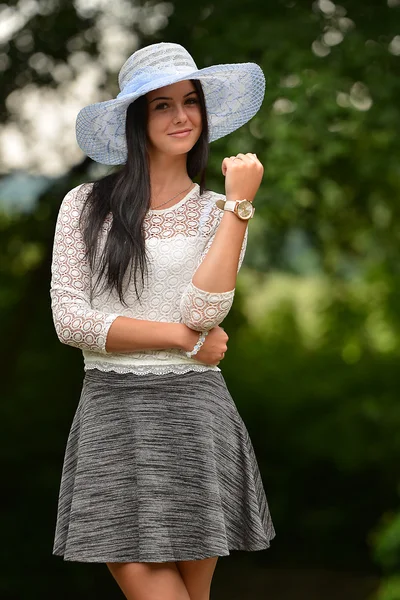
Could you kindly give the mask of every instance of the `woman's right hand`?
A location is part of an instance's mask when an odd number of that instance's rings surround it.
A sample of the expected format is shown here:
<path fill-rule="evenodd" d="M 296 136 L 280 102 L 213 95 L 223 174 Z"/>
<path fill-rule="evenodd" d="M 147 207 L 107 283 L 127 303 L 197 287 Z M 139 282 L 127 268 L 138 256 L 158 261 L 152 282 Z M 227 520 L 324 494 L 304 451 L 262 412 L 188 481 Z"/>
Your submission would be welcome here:
<path fill-rule="evenodd" d="M 219 326 L 216 326 L 209 331 L 202 346 L 197 353 L 192 357 L 195 359 L 205 364 L 217 365 L 224 357 L 227 350 L 227 342 L 229 337 L 223 328 Z M 200 332 L 189 330 L 196 335 L 194 341 L 189 350 L 192 350 L 198 338 Z"/>

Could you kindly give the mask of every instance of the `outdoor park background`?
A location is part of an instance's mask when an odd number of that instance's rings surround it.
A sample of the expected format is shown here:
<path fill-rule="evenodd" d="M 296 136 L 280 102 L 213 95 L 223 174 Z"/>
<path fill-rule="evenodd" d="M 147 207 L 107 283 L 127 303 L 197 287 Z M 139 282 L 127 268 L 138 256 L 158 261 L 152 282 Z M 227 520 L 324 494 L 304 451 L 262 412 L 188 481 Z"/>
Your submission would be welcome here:
<path fill-rule="evenodd" d="M 247 254 L 238 279 L 234 306 L 224 325 L 230 337 L 228 353 L 220 366 L 255 446 L 277 533 L 269 551 L 233 554 L 219 560 L 212 589 L 213 600 L 400 600 L 400 399 L 400 0 L 350 0 L 339 5 L 327 0 L 308 2 L 292 0 L 219 0 L 215 2 L 100 0 L 12 0 L 0 6 L 0 109 L 1 345 L 2 349 L 1 456 L 2 484 L 0 597 L 5 600 L 122 598 L 105 565 L 68 563 L 51 555 L 62 460 L 69 428 L 78 402 L 83 373 L 81 352 L 57 341 L 50 310 L 50 264 L 55 221 L 62 198 L 74 186 L 102 175 L 106 169 L 85 158 L 75 142 L 75 117 L 81 106 L 116 96 L 118 69 L 135 48 L 160 40 L 183 43 L 200 67 L 221 63 L 254 61 L 261 65 L 268 80 L 263 108 L 248 125 L 212 145 L 207 187 L 224 192 L 220 164 L 225 155 L 254 151 L 266 167 L 263 182 L 255 201 L 257 215 L 251 222 Z"/>

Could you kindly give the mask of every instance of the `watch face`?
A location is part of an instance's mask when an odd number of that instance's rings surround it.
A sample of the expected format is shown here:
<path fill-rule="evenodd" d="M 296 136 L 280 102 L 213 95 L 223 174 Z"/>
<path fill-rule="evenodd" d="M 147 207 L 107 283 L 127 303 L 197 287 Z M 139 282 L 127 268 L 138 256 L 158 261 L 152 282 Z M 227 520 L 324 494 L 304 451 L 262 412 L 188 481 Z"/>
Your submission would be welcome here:
<path fill-rule="evenodd" d="M 251 218 L 253 212 L 253 208 L 252 203 L 246 200 L 244 200 L 238 204 L 237 211 L 239 216 L 243 219 L 247 219 Z"/>

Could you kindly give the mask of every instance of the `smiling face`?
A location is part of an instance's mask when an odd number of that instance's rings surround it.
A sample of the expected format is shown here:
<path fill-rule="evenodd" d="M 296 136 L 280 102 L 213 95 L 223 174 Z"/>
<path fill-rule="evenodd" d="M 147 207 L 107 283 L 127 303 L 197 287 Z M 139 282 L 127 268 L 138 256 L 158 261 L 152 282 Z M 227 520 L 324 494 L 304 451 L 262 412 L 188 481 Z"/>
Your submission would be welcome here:
<path fill-rule="evenodd" d="M 149 92 L 146 96 L 148 104 L 148 114 L 147 131 L 150 153 L 156 151 L 173 156 L 189 152 L 201 135 L 202 127 L 200 100 L 193 84 L 189 79 Z"/>

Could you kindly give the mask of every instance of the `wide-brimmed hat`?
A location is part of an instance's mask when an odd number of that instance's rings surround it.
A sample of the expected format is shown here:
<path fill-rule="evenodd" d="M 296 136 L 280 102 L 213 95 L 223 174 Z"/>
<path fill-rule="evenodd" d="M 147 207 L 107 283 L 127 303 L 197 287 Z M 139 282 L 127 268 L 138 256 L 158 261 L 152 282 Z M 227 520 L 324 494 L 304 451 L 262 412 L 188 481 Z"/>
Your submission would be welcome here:
<path fill-rule="evenodd" d="M 118 77 L 120 92 L 115 99 L 96 103 L 84 107 L 78 114 L 76 124 L 76 135 L 78 143 L 84 153 L 99 163 L 111 165 L 124 164 L 127 159 L 125 125 L 127 108 L 134 100 L 150 91 L 184 80 L 193 79 L 200 80 L 204 92 L 209 126 L 209 142 L 214 141 L 234 131 L 252 118 L 260 108 L 264 96 L 265 86 L 264 74 L 259 66 L 254 63 L 221 64 L 199 69 L 186 49 L 179 44 L 171 43 L 156 43 L 135 51 L 123 64 Z"/>

